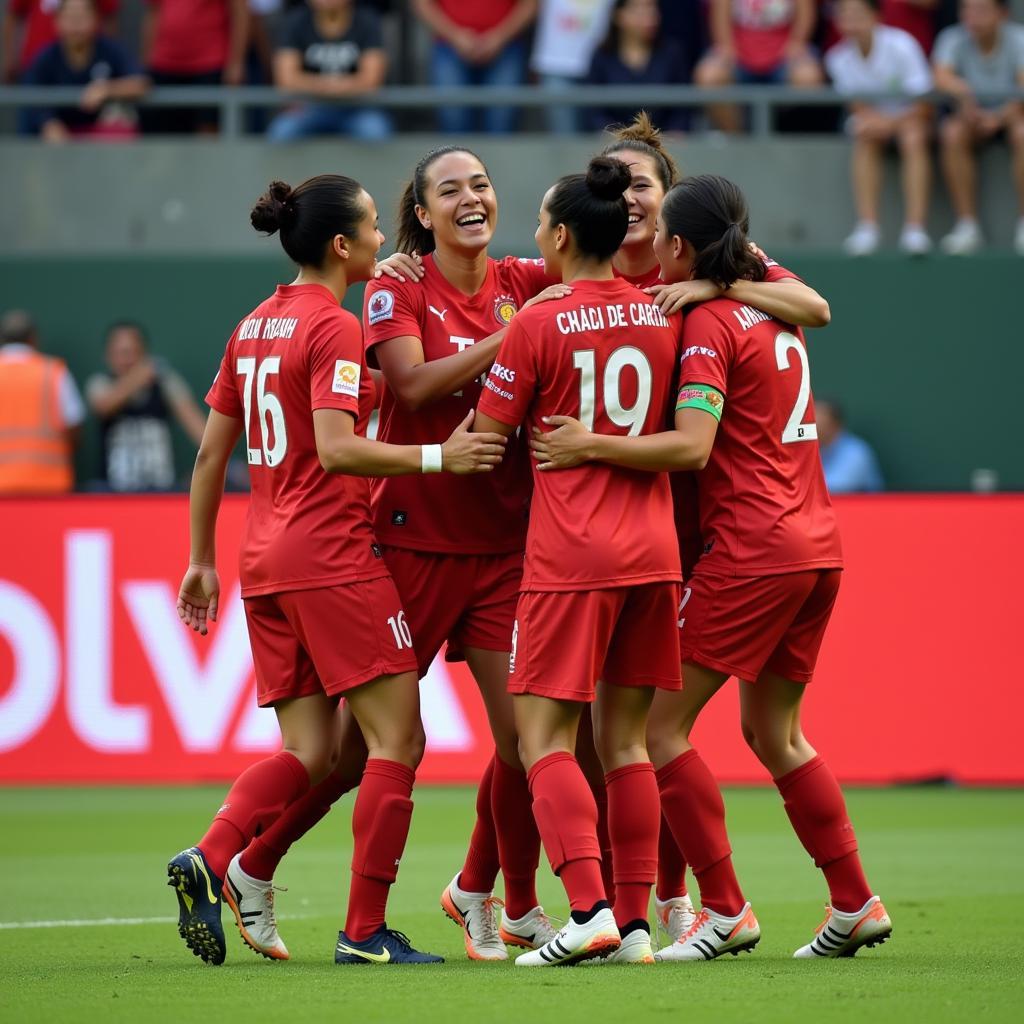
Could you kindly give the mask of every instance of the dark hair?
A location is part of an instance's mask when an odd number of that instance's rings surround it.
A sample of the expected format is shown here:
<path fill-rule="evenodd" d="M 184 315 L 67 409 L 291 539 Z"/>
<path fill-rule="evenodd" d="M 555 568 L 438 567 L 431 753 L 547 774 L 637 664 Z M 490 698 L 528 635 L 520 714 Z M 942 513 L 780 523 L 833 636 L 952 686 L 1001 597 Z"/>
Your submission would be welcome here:
<path fill-rule="evenodd" d="M 749 218 L 747 203 L 740 189 L 731 181 L 716 175 L 700 175 L 685 179 L 668 192 L 662 205 L 661 216 L 669 237 L 679 236 L 689 241 L 697 252 L 693 270 L 695 278 L 710 279 L 724 289 L 739 279 L 762 281 L 766 273 L 763 261 L 751 251 L 748 240 Z"/>
<path fill-rule="evenodd" d="M 844 410 L 840 403 L 831 398 L 826 397 L 824 398 L 815 398 L 814 404 L 816 412 L 824 406 L 828 408 L 837 424 L 843 426 L 846 422 Z"/>
<path fill-rule="evenodd" d="M 149 348 L 149 340 L 147 332 L 141 323 L 128 319 L 123 319 L 114 322 L 109 325 L 105 333 L 105 343 L 108 344 L 114 332 L 121 330 L 130 330 L 136 333 L 144 350 Z"/>
<path fill-rule="evenodd" d="M 36 325 L 31 313 L 21 309 L 13 309 L 3 313 L 0 317 L 0 343 L 7 343 L 30 344 L 36 333 Z"/>
<path fill-rule="evenodd" d="M 487 168 L 477 154 L 464 146 L 446 145 L 431 150 L 423 156 L 414 169 L 413 176 L 404 189 L 399 202 L 395 244 L 396 251 L 409 254 L 417 252 L 423 255 L 433 252 L 436 246 L 432 230 L 423 226 L 416 213 L 416 205 L 425 206 L 425 195 L 427 172 L 432 165 L 442 157 L 452 153 L 464 153 L 479 161 L 488 175 Z"/>
<path fill-rule="evenodd" d="M 654 162 L 658 176 L 666 192 L 681 179 L 679 168 L 672 157 L 664 147 L 659 129 L 654 125 L 646 111 L 639 111 L 631 124 L 615 126 L 609 129 L 614 135 L 616 140 L 603 150 L 601 155 L 607 156 L 626 151 L 638 152 L 649 156 Z"/>
<path fill-rule="evenodd" d="M 557 182 L 547 203 L 548 214 L 552 225 L 563 224 L 570 229 L 577 246 L 582 253 L 602 260 L 610 258 L 620 247 L 628 229 L 628 209 L 623 194 L 630 184 L 630 170 L 623 162 L 612 157 L 599 156 L 592 159 L 585 174 L 576 174 L 563 177 Z"/>
<path fill-rule="evenodd" d="M 340 175 L 319 175 L 305 181 L 294 189 L 283 181 L 273 181 L 252 209 L 250 219 L 254 229 L 271 235 L 280 230 L 282 247 L 292 261 L 301 266 L 322 267 L 329 241 L 340 234 L 350 238 L 355 236 L 366 209 L 361 199 L 363 188 L 356 180 Z"/>
<path fill-rule="evenodd" d="M 609 14 L 608 29 L 606 34 L 599 47 L 603 51 L 613 55 L 617 55 L 621 41 L 621 31 L 616 22 L 616 16 L 631 0 L 616 0 Z M 658 42 L 657 36 L 651 43 L 652 50 L 657 48 Z"/>

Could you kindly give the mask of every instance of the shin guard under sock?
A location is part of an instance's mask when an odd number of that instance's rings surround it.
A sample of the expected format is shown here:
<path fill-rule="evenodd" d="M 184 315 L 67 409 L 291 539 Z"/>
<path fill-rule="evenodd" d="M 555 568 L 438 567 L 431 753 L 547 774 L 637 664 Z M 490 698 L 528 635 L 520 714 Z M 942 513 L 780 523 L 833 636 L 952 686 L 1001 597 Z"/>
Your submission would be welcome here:
<path fill-rule="evenodd" d="M 613 853 L 613 876 L 616 890 L 615 919 L 620 926 L 648 916 L 651 888 L 655 881 L 657 872 L 658 838 L 661 816 L 659 793 L 653 766 L 650 762 L 639 762 L 615 769 L 606 775 L 609 829 Z"/>
<path fill-rule="evenodd" d="M 540 838 L 533 814 L 531 797 L 526 773 L 522 770 L 508 765 L 496 753 L 493 763 L 493 777 L 491 795 L 491 806 L 497 838 L 497 844 L 505 888 L 505 909 L 508 916 L 516 920 L 522 918 L 538 905 L 535 881 L 540 855 Z"/>

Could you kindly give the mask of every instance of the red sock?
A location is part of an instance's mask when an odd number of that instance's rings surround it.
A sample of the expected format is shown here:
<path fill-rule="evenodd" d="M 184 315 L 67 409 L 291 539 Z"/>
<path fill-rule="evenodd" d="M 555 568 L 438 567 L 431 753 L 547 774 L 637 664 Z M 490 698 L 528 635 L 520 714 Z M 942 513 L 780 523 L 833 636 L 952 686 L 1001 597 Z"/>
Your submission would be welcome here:
<path fill-rule="evenodd" d="M 507 765 L 496 753 L 493 762 L 493 776 L 491 794 L 491 805 L 505 887 L 505 909 L 510 918 L 518 920 L 538 905 L 535 881 L 540 852 L 540 838 L 533 815 L 531 795 L 525 772 Z"/>
<path fill-rule="evenodd" d="M 601 853 L 601 875 L 606 897 L 610 905 L 614 906 L 617 896 L 614 876 L 613 851 L 609 827 L 607 790 L 603 780 L 590 779 L 588 780 L 598 811 L 597 835 Z"/>
<path fill-rule="evenodd" d="M 407 841 L 413 807 L 411 796 L 415 775 L 413 769 L 397 762 L 381 759 L 368 759 L 355 804 L 352 824 L 354 839 L 351 886 L 345 928 L 346 935 L 355 942 L 365 940 L 384 924 L 389 889 L 397 877 L 398 866 Z"/>
<path fill-rule="evenodd" d="M 588 911 L 598 902 L 606 898 L 601 879 L 600 850 L 597 838 L 597 808 L 590 789 L 576 759 L 567 752 L 558 752 L 547 756 L 536 762 L 527 774 L 536 822 L 553 871 L 562 880 L 573 910 Z"/>
<path fill-rule="evenodd" d="M 300 760 L 286 750 L 248 767 L 235 781 L 210 827 L 198 844 L 210 867 L 221 880 L 232 858 L 249 843 L 256 833 L 268 827 L 293 802 L 311 787 L 308 773 Z"/>
<path fill-rule="evenodd" d="M 784 800 L 786 812 L 801 843 L 824 874 L 829 887 L 832 906 L 837 910 L 851 912 L 861 909 L 872 896 L 860 862 L 856 837 L 848 816 L 841 789 L 827 765 L 819 755 L 774 781 Z"/>
<path fill-rule="evenodd" d="M 658 787 L 652 763 L 640 762 L 615 769 L 606 775 L 609 816 L 609 829 L 613 846 L 613 860 L 616 900 L 614 907 L 616 923 L 622 926 L 639 919 L 647 921 L 649 912 L 650 891 L 657 874 L 658 836 L 661 814 Z"/>
<path fill-rule="evenodd" d="M 241 856 L 240 866 L 250 877 L 265 881 L 271 881 L 278 866 L 292 844 L 304 835 L 326 816 L 333 804 L 344 794 L 358 785 L 358 780 L 335 772 L 290 805 L 268 829 L 252 840 Z"/>
<path fill-rule="evenodd" d="M 658 873 L 656 888 L 657 898 L 663 902 L 678 897 L 687 895 L 686 880 L 686 862 L 666 820 L 662 814 L 659 836 Z"/>
<path fill-rule="evenodd" d="M 657 774 L 663 811 L 685 859 L 691 866 L 699 885 L 702 905 L 720 914 L 731 917 L 739 913 L 745 902 L 731 862 L 731 851 L 725 824 L 725 809 L 719 788 L 709 770 L 695 749 L 691 749 L 660 769 Z"/>
<path fill-rule="evenodd" d="M 489 893 L 493 891 L 500 866 L 498 842 L 492 810 L 492 794 L 496 752 L 489 761 L 478 786 L 476 805 L 477 816 L 466 857 L 458 882 L 459 887 L 466 892 L 479 893 Z"/>

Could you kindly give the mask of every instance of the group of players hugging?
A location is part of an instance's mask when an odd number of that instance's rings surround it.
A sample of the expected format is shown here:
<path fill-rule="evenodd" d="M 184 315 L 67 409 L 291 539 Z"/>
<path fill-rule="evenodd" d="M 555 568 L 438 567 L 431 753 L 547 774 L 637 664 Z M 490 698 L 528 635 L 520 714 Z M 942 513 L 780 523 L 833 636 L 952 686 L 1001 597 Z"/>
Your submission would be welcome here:
<path fill-rule="evenodd" d="M 299 275 L 253 309 L 231 336 L 207 400 L 212 409 L 195 466 L 190 501 L 191 551 L 177 606 L 184 624 L 205 635 L 221 596 L 213 542 L 226 465 L 243 434 L 252 483 L 239 569 L 260 705 L 276 709 L 283 749 L 240 774 L 203 837 L 167 865 L 179 906 L 179 935 L 204 962 L 224 962 L 221 902 L 229 904 L 245 944 L 270 959 L 289 958 L 274 915 L 273 874 L 292 843 L 320 821 L 343 793 L 355 788 L 350 899 L 335 951 L 336 964 L 439 963 L 384 920 L 410 828 L 414 776 L 425 746 L 417 684 L 441 649 L 467 662 L 484 702 L 496 747 L 478 788 L 475 825 L 464 864 L 440 895 L 444 912 L 461 927 L 470 959 L 502 961 L 518 946 L 517 967 L 705 960 L 754 948 L 761 930 L 733 869 L 721 791 L 689 736 L 702 708 L 731 676 L 739 680 L 742 733 L 778 788 L 796 835 L 823 873 L 831 896 L 826 919 L 796 958 L 849 956 L 890 936 L 891 920 L 866 881 L 840 786 L 801 730 L 800 707 L 840 585 L 842 549 L 818 454 L 804 327 L 828 322 L 827 302 L 749 242 L 747 202 L 734 183 L 713 175 L 683 177 L 643 113 L 580 172 L 560 178 L 542 197 L 536 239 L 541 259 L 489 256 L 499 206 L 485 163 L 461 145 L 436 148 L 419 162 L 401 200 L 395 255 L 377 264 L 383 238 L 373 197 L 350 177 L 319 175 L 294 188 L 274 181 L 250 214 L 255 229 L 279 236 Z M 534 883 L 542 846 L 570 901 L 570 919 L 558 929 L 540 907 Z M 340 306 L 348 287 L 366 281 L 363 324 Z M 652 942 L 648 904 L 653 886 L 662 949 Z M 700 887 L 699 911 L 686 893 L 687 864 Z M 379 405 L 378 438 L 365 436 L 371 412 Z M 500 871 L 505 900 L 493 895 Z"/>

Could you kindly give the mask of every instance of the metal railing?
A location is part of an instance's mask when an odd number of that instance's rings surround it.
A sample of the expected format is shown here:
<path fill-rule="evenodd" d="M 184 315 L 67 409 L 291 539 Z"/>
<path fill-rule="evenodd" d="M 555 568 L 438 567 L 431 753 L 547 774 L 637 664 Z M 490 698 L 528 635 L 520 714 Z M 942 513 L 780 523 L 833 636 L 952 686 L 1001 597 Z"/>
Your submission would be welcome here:
<path fill-rule="evenodd" d="M 876 102 L 901 98 L 889 92 L 843 96 L 831 88 L 802 89 L 776 85 L 740 85 L 708 89 L 691 85 L 651 86 L 578 86 L 556 91 L 537 86 L 497 87 L 436 87 L 419 85 L 411 86 L 389 86 L 357 97 L 329 98 L 285 92 L 270 86 L 213 87 L 163 86 L 153 88 L 133 106 L 217 109 L 223 134 L 234 138 L 246 133 L 245 112 L 256 108 L 281 107 L 301 101 L 391 110 L 431 111 L 443 106 L 479 108 L 510 107 L 541 110 L 549 107 L 654 109 L 668 107 L 698 109 L 717 104 L 735 104 L 748 108 L 751 115 L 751 132 L 756 136 L 769 136 L 774 130 L 773 114 L 778 108 L 841 107 L 854 100 Z M 0 108 L 74 107 L 80 102 L 80 87 L 0 86 Z M 979 94 L 979 101 L 999 101 L 1012 98 L 1024 102 L 1024 90 Z M 924 97 L 902 97 L 940 102 L 943 98 L 935 94 Z"/>

